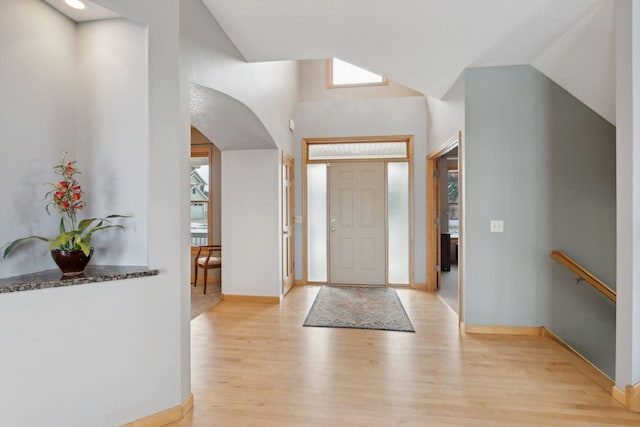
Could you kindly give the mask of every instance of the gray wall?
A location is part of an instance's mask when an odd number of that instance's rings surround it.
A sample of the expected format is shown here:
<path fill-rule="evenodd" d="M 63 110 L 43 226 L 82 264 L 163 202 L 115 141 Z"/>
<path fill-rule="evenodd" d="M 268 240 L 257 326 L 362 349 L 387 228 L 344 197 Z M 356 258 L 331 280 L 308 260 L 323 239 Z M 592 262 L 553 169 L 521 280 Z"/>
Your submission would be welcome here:
<path fill-rule="evenodd" d="M 615 127 L 532 67 L 516 66 L 466 70 L 465 79 L 466 110 L 465 115 L 465 176 L 466 242 L 465 323 L 475 325 L 501 325 L 546 326 L 575 348 L 609 376 L 614 377 L 615 353 L 615 306 L 585 284 L 575 285 L 575 275 L 547 256 L 551 250 L 562 250 L 615 289 Z M 489 233 L 490 219 L 504 219 L 504 233 Z"/>

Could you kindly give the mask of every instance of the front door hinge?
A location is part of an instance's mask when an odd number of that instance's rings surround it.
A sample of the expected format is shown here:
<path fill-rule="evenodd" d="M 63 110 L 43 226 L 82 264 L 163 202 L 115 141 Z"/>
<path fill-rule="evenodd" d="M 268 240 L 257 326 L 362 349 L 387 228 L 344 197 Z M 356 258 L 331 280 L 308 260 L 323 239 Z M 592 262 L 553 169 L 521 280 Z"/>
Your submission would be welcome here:
<path fill-rule="evenodd" d="M 440 218 L 434 218 L 434 224 L 439 225 L 440 225 Z"/>
<path fill-rule="evenodd" d="M 440 177 L 440 171 L 438 170 L 434 170 L 433 176 L 436 177 Z"/>
<path fill-rule="evenodd" d="M 435 265 L 434 267 L 434 271 L 437 272 L 441 272 L 441 266 L 439 265 Z"/>

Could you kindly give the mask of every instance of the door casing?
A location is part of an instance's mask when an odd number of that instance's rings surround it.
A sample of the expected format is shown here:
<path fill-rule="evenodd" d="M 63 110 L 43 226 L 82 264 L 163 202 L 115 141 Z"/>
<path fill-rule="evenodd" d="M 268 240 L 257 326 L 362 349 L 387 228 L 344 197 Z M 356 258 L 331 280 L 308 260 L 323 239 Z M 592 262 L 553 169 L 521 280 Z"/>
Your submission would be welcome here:
<path fill-rule="evenodd" d="M 303 239 L 302 256 L 303 282 L 309 284 L 323 284 L 328 282 L 309 282 L 308 277 L 308 259 L 307 238 L 308 234 L 307 223 L 307 181 L 306 172 L 308 163 L 370 162 L 373 159 L 341 159 L 321 160 L 309 160 L 308 146 L 315 144 L 341 144 L 387 142 L 403 142 L 407 144 L 407 154 L 406 158 L 378 158 L 374 160 L 387 163 L 390 162 L 407 162 L 409 165 L 409 286 L 411 288 L 415 287 L 414 278 L 414 208 L 414 188 L 413 179 L 414 175 L 413 156 L 413 135 L 392 135 L 388 136 L 331 137 L 323 138 L 306 138 L 302 139 L 302 182 L 303 204 Z M 394 286 L 395 284 L 386 283 L 387 286 Z"/>
<path fill-rule="evenodd" d="M 282 161 L 282 294 L 286 295 L 292 287 L 294 282 L 294 158 L 283 154 Z"/>
<path fill-rule="evenodd" d="M 428 154 L 426 158 L 427 222 L 427 290 L 436 291 L 439 287 L 441 273 L 436 267 L 440 262 L 440 236 L 439 225 L 435 222 L 439 214 L 439 198 L 438 181 L 434 174 L 437 168 L 438 159 L 458 147 L 458 176 L 459 182 L 458 186 L 459 208 L 459 237 L 458 242 L 459 246 L 458 261 L 459 322 L 463 322 L 463 309 L 464 305 L 463 294 L 464 261 L 463 253 L 464 241 L 463 237 L 464 197 L 463 163 L 461 161 L 463 154 L 462 132 L 458 132 L 436 149 Z"/>

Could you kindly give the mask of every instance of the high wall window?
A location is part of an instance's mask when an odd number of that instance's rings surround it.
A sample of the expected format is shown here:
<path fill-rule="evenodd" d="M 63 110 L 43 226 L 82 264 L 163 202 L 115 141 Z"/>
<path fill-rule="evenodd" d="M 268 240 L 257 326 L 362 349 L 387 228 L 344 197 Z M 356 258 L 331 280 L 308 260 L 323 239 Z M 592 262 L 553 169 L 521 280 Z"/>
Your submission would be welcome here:
<path fill-rule="evenodd" d="M 388 80 L 382 76 L 336 58 L 331 58 L 327 60 L 327 87 L 332 88 L 362 86 L 388 85 Z"/>

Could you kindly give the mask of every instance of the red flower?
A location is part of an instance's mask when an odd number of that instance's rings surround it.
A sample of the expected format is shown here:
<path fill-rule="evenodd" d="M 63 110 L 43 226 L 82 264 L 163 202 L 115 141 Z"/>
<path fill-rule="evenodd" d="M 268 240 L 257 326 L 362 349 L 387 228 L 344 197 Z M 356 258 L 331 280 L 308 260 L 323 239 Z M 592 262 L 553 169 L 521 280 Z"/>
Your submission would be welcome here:
<path fill-rule="evenodd" d="M 81 189 L 81 185 L 75 185 L 77 186 L 73 186 L 72 189 L 72 190 L 76 191 L 80 191 Z"/>
<path fill-rule="evenodd" d="M 70 207 L 70 203 L 67 201 L 62 201 L 61 204 L 63 208 L 64 209 L 68 209 Z"/>
<path fill-rule="evenodd" d="M 68 189 L 68 183 L 66 181 L 62 181 L 58 183 L 58 187 L 62 189 Z"/>
<path fill-rule="evenodd" d="M 74 193 L 72 197 L 73 200 L 80 200 L 81 198 L 81 193 L 77 192 L 78 193 Z"/>
<path fill-rule="evenodd" d="M 61 191 L 57 191 L 54 193 L 54 197 L 57 198 L 59 198 L 60 199 L 64 197 L 65 193 Z"/>

